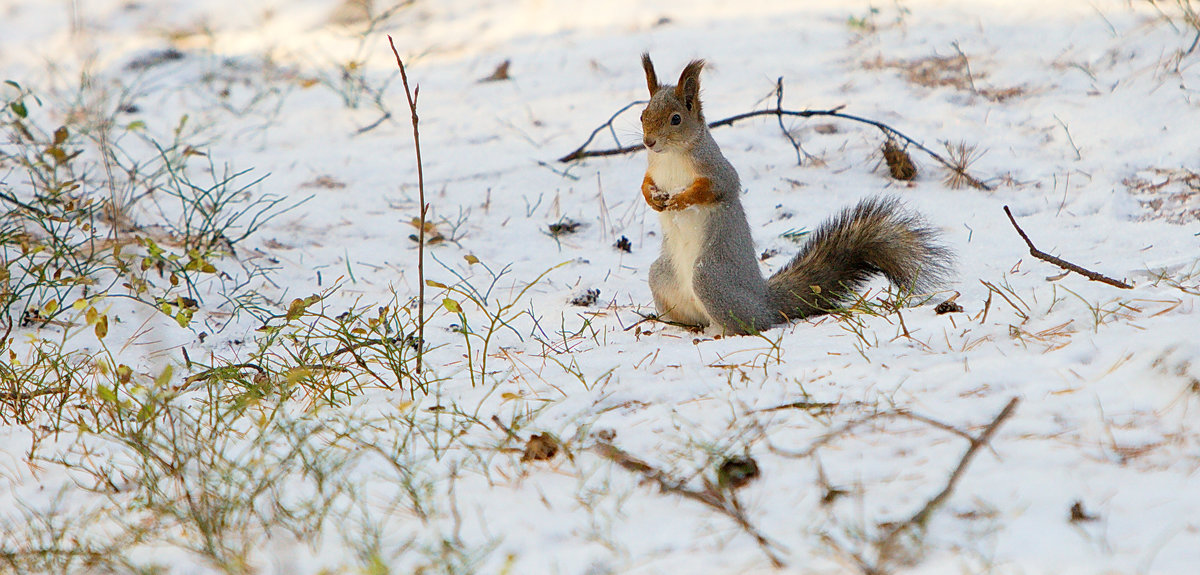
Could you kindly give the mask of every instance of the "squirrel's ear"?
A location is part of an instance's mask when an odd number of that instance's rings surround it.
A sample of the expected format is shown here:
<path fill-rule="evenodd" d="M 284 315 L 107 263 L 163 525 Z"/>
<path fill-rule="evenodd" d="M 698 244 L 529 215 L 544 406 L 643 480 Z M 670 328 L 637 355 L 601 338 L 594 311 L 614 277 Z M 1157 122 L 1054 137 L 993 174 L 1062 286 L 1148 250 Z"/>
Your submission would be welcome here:
<path fill-rule="evenodd" d="M 654 68 L 653 64 L 648 53 L 642 53 L 642 64 L 645 71 L 648 89 L 651 96 L 653 96 L 658 90 L 660 86 Z"/>
<path fill-rule="evenodd" d="M 675 88 L 675 94 L 678 99 L 684 103 L 688 110 L 693 112 L 699 117 L 701 116 L 700 111 L 701 105 L 699 95 L 700 84 L 699 79 L 700 73 L 704 65 L 704 60 L 693 60 L 685 67 Z"/>

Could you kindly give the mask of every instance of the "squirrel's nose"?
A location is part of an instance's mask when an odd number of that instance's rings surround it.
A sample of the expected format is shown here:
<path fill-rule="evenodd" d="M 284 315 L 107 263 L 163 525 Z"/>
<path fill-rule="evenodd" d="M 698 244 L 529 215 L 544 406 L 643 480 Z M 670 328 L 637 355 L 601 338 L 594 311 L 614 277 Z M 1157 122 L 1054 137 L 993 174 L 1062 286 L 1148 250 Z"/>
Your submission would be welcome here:
<path fill-rule="evenodd" d="M 656 145 L 656 140 L 652 138 L 648 137 L 644 137 L 644 145 L 648 148 L 652 148 Z"/>

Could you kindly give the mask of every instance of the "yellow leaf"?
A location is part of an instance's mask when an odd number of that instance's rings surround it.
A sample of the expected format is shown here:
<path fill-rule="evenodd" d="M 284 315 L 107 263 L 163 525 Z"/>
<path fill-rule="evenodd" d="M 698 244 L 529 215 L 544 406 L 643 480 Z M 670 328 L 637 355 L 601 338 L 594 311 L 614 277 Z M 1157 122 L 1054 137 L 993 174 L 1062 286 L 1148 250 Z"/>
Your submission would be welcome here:
<path fill-rule="evenodd" d="M 480 260 L 475 256 L 471 254 L 463 255 L 465 261 L 472 265 L 480 263 Z"/>
<path fill-rule="evenodd" d="M 171 364 L 167 364 L 160 375 L 155 378 L 155 383 L 160 387 L 165 387 L 170 381 L 173 375 L 173 367 Z"/>
<path fill-rule="evenodd" d="M 95 323 L 94 332 L 98 339 L 102 339 L 108 334 L 108 322 L 107 315 L 102 315 Z"/>
<path fill-rule="evenodd" d="M 285 318 L 289 321 L 297 319 L 302 315 L 309 304 L 307 299 L 296 298 L 291 303 Z"/>
<path fill-rule="evenodd" d="M 93 307 L 88 307 L 87 311 L 85 315 L 87 324 L 90 325 L 94 325 L 99 318 L 99 312 Z"/>
<path fill-rule="evenodd" d="M 286 377 L 286 381 L 290 384 L 296 383 L 301 380 L 311 376 L 311 370 L 303 367 L 297 367 L 287 372 Z"/>
<path fill-rule="evenodd" d="M 84 298 L 79 298 L 74 302 L 72 306 L 74 310 L 79 311 L 83 311 L 88 305 L 88 301 Z"/>
<path fill-rule="evenodd" d="M 194 314 L 194 309 L 189 308 L 187 309 L 181 309 L 179 313 L 174 317 L 178 325 L 183 328 L 187 328 Z"/>
<path fill-rule="evenodd" d="M 426 286 L 442 289 L 446 289 L 447 286 L 439 282 L 432 280 L 426 280 Z"/>
<path fill-rule="evenodd" d="M 58 308 L 58 304 L 57 300 L 52 299 L 45 303 L 43 307 L 43 312 L 47 315 L 53 314 Z"/>
<path fill-rule="evenodd" d="M 445 308 L 449 311 L 455 313 L 460 313 L 461 309 L 460 305 L 454 300 L 450 298 L 445 298 L 442 303 Z"/>

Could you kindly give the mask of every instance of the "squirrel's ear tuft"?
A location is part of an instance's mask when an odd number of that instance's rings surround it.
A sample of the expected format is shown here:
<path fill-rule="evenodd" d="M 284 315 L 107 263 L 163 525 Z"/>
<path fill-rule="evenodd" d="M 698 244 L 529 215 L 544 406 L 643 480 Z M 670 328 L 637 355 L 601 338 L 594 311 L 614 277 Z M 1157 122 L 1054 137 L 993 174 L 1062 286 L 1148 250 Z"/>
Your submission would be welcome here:
<path fill-rule="evenodd" d="M 697 117 L 701 117 L 701 105 L 699 95 L 700 84 L 699 79 L 700 73 L 704 65 L 704 61 L 698 59 L 692 61 L 686 66 L 682 72 L 678 83 L 675 88 L 675 94 L 678 99 L 683 102 L 688 110 L 694 112 Z"/>
<path fill-rule="evenodd" d="M 651 96 L 653 96 L 658 90 L 660 86 L 654 68 L 653 64 L 648 53 L 642 53 L 642 64 L 645 71 L 648 89 Z"/>

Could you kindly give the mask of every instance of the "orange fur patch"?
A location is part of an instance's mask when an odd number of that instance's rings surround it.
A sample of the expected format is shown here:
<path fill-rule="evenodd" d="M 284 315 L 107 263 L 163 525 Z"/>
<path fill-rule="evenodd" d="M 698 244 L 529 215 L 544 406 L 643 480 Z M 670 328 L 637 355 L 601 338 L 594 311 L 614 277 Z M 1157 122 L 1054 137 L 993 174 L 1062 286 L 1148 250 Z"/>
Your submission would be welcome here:
<path fill-rule="evenodd" d="M 667 204 L 666 209 L 673 210 L 681 210 L 694 205 L 703 205 L 715 203 L 717 199 L 713 191 L 712 181 L 708 178 L 703 177 L 696 178 L 692 184 L 682 192 L 672 197 Z"/>
<path fill-rule="evenodd" d="M 662 211 L 665 207 L 662 203 L 655 200 L 653 196 L 657 188 L 655 183 L 648 172 L 645 175 L 641 188 L 644 197 L 648 205 L 657 211 Z"/>

